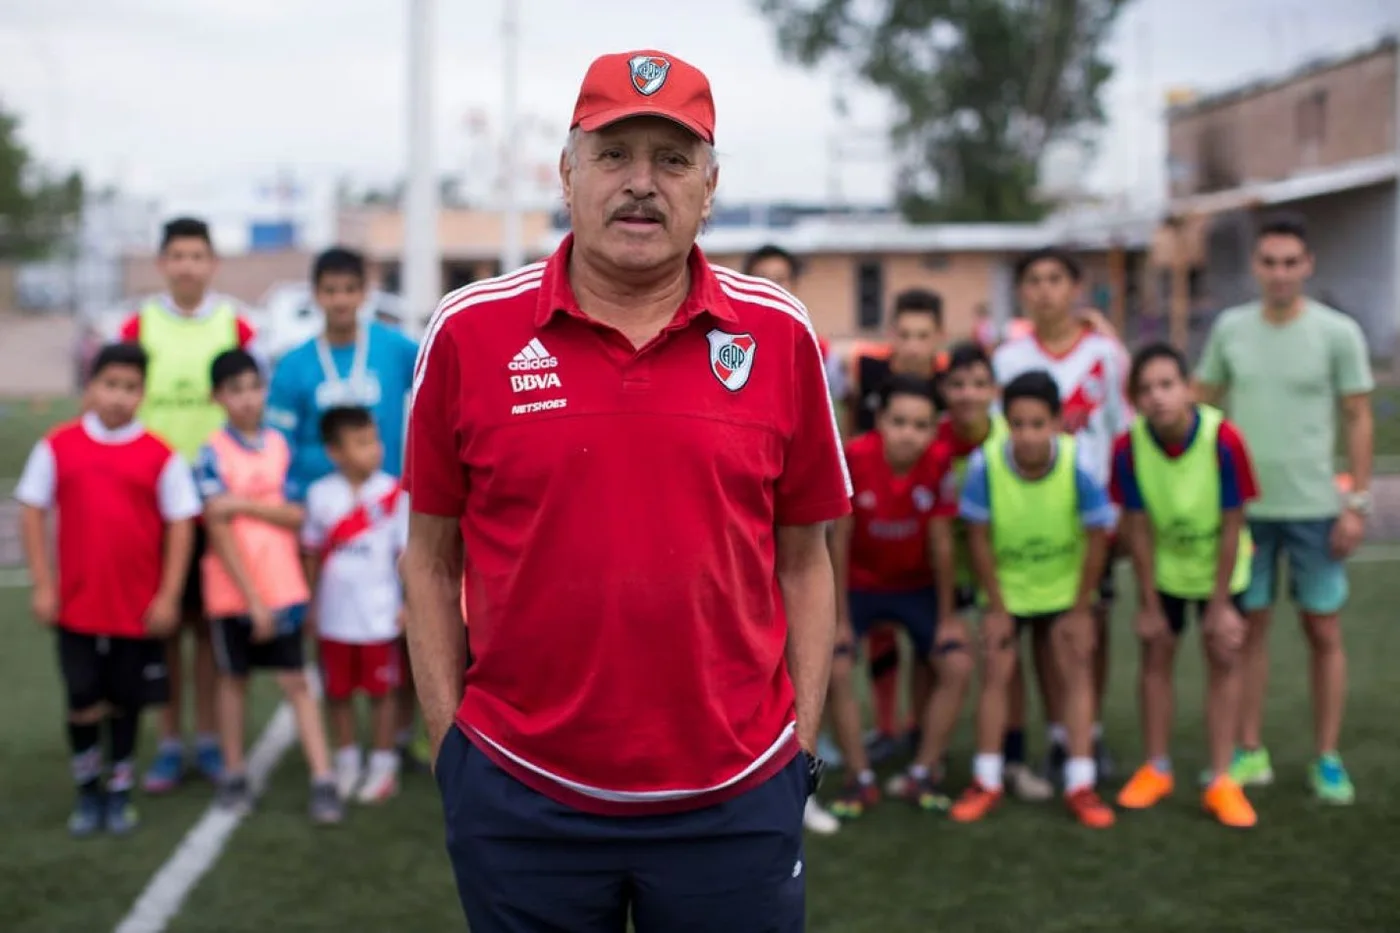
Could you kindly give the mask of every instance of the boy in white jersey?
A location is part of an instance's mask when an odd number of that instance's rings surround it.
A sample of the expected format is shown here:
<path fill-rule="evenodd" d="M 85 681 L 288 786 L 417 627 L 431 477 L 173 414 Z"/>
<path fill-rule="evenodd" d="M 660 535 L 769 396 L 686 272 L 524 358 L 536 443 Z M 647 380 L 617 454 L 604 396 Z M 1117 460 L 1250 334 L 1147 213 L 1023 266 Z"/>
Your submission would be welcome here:
<path fill-rule="evenodd" d="M 1080 464 L 1099 485 L 1108 486 L 1114 441 L 1129 428 L 1132 410 L 1126 395 L 1127 354 L 1120 341 L 1079 312 L 1082 269 L 1071 253 L 1050 247 L 1021 256 L 1014 269 L 1020 305 L 1031 324 L 1030 332 L 1003 343 L 992 357 L 996 381 L 1002 386 L 1028 371 L 1045 370 L 1055 379 L 1062 399 L 1064 432 L 1074 435 Z M 1043 639 L 1036 639 L 1035 658 L 1048 724 L 1047 776 L 1059 781 L 1065 758 L 1065 732 L 1060 711 L 1059 693 Z M 1101 739 L 1101 706 L 1107 682 L 1107 621 L 1113 597 L 1111 559 L 1100 587 L 1100 600 L 1095 610 L 1099 626 L 1095 662 L 1096 688 L 1095 753 L 1100 774 L 1111 773 L 1111 765 Z M 1018 729 L 1024 722 L 1024 678 L 1013 678 L 1009 746 L 1024 746 Z"/>
<path fill-rule="evenodd" d="M 383 449 L 371 413 L 365 408 L 340 407 L 327 410 L 321 420 L 322 439 L 336 472 L 313 483 L 307 492 L 306 521 L 302 535 L 308 577 L 315 590 L 313 610 L 332 737 L 335 743 L 334 770 L 339 795 L 366 803 L 381 802 L 397 793 L 399 761 L 394 742 L 396 719 L 395 690 L 402 676 L 398 637 L 402 629 L 403 602 L 396 564 L 406 542 L 408 501 L 397 480 L 382 471 Z M 357 739 L 353 694 L 367 694 L 371 708 L 373 750 L 367 768 Z"/>

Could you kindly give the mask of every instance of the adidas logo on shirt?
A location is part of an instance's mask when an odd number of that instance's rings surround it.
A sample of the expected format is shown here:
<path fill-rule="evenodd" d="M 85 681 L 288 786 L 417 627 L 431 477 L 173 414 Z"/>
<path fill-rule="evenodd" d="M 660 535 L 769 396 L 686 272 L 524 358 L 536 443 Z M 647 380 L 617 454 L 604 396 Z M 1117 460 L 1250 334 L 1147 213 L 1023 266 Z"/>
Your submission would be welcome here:
<path fill-rule="evenodd" d="M 519 372 L 552 369 L 558 366 L 558 359 L 551 355 L 538 338 L 532 338 L 527 345 L 518 352 L 507 366 L 510 370 Z"/>

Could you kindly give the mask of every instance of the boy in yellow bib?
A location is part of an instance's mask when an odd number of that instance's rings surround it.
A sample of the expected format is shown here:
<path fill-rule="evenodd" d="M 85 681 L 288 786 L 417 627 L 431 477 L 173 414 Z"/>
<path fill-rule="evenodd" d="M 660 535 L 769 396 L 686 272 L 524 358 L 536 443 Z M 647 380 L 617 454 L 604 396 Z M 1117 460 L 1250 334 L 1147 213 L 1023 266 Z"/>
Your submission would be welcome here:
<path fill-rule="evenodd" d="M 1185 357 L 1170 344 L 1156 343 L 1139 349 L 1131 365 L 1129 385 L 1139 412 L 1128 434 L 1118 440 L 1114 452 L 1111 492 L 1123 509 L 1122 531 L 1132 559 L 1140 600 L 1136 628 L 1143 647 L 1139 694 L 1146 760 L 1119 794 L 1118 804 L 1127 809 L 1148 809 L 1173 792 L 1174 783 L 1168 749 L 1173 701 L 1173 668 L 1179 637 L 1186 626 L 1188 606 L 1194 606 L 1200 619 L 1207 666 L 1207 714 L 1211 771 L 1202 802 L 1206 811 L 1225 826 L 1252 827 L 1258 820 L 1240 785 L 1229 775 L 1243 680 L 1240 652 L 1245 630 L 1237 601 L 1249 583 L 1252 549 L 1243 506 L 1258 495 L 1249 455 L 1241 433 L 1213 407 L 1193 404 Z"/>
<path fill-rule="evenodd" d="M 1014 666 L 1018 631 L 1025 627 L 1048 626 L 1068 736 L 1069 755 L 1064 774 L 1065 800 L 1073 817 L 1086 827 L 1103 828 L 1114 824 L 1114 812 L 1096 794 L 1097 771 L 1093 754 L 1095 620 L 1092 613 L 1116 515 L 1102 485 L 1077 463 L 1075 439 L 1061 432 L 1061 399 L 1054 379 L 1046 371 L 1034 370 L 1012 379 L 1003 389 L 1003 408 L 1010 438 L 991 438 L 968 464 L 959 511 L 968 526 L 968 543 L 974 569 L 988 605 L 982 621 L 983 673 L 977 718 L 977 751 L 973 783 L 949 812 L 954 821 L 971 822 L 982 819 L 1003 798 L 1003 741 L 1006 727 L 1008 687 Z"/>

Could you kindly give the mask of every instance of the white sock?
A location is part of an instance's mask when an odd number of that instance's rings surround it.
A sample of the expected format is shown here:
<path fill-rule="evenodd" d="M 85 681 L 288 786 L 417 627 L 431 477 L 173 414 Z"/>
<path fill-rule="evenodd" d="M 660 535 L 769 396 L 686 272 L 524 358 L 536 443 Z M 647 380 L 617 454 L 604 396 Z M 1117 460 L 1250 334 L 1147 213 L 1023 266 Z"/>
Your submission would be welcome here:
<path fill-rule="evenodd" d="M 1096 783 L 1096 763 L 1091 757 L 1072 757 L 1066 762 L 1065 771 L 1065 790 L 1068 795 L 1084 788 L 1092 788 Z"/>
<path fill-rule="evenodd" d="M 399 768 L 400 757 L 396 751 L 388 750 L 375 750 L 370 754 L 369 769 L 371 773 L 379 774 L 386 773 L 396 773 Z"/>
<path fill-rule="evenodd" d="M 876 779 L 874 772 L 870 769 L 863 769 L 857 776 L 858 783 L 863 786 L 870 786 L 874 784 Z"/>
<path fill-rule="evenodd" d="M 359 770 L 362 766 L 361 750 L 357 746 L 351 745 L 337 749 L 335 753 L 335 770 Z"/>
<path fill-rule="evenodd" d="M 1049 743 L 1053 746 L 1057 746 L 1064 747 L 1068 742 L 1068 735 L 1066 727 L 1060 723 L 1051 723 L 1047 729 L 1047 736 Z"/>
<path fill-rule="evenodd" d="M 1092 727 L 1092 737 L 1095 741 L 1102 739 L 1103 731 L 1102 723 L 1098 722 L 1095 722 Z"/>
<path fill-rule="evenodd" d="M 987 790 L 1000 791 L 1002 787 L 1003 755 L 999 753 L 979 753 L 974 758 L 973 769 L 974 777 L 978 783 Z"/>

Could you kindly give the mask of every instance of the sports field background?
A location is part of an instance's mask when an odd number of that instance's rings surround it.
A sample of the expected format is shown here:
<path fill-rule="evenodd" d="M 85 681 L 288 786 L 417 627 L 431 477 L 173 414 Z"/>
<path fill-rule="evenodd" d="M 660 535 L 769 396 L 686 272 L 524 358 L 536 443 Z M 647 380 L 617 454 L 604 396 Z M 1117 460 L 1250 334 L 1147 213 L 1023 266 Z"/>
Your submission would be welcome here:
<path fill-rule="evenodd" d="M 1279 782 L 1253 794 L 1262 823 L 1246 834 L 1223 830 L 1199 815 L 1192 778 L 1203 763 L 1199 654 L 1194 632 L 1183 645 L 1175 761 L 1181 782 L 1175 800 L 1152 813 L 1125 815 L 1114 830 L 1096 833 L 1071 824 L 1057 805 L 1010 804 L 984 823 L 965 827 L 888 802 L 834 837 L 808 839 L 809 930 L 842 933 L 1141 931 L 1145 933 L 1383 933 L 1400 929 L 1400 676 L 1399 549 L 1377 542 L 1355 564 L 1353 599 L 1345 619 L 1353 680 L 1343 749 L 1359 791 L 1355 807 L 1333 810 L 1311 802 L 1303 790 L 1303 771 L 1311 751 L 1305 653 L 1291 612 L 1281 613 L 1273 637 L 1274 661 L 1267 731 Z M 381 809 L 355 807 L 342 828 L 314 829 L 305 818 L 305 769 L 295 751 L 278 766 L 260 809 L 237 829 L 227 849 L 168 929 L 182 933 L 282 933 L 415 933 L 463 928 L 442 843 L 440 804 L 430 776 L 409 777 L 402 796 Z M 69 840 L 63 825 L 71 802 L 59 688 L 51 635 L 28 620 L 27 591 L 10 569 L 15 558 L 12 523 L 0 511 L 0 806 L 0 933 L 108 933 L 209 804 L 208 788 L 191 784 L 170 798 L 139 800 L 145 825 L 130 839 Z M 1113 683 L 1106 721 L 1110 740 L 1122 763 L 1130 765 L 1138 747 L 1133 680 L 1137 661 L 1130 633 L 1131 593 L 1125 593 L 1115 625 Z M 0 477 L 15 478 L 34 436 L 72 404 L 0 403 Z M 1378 454 L 1400 458 L 1400 419 L 1393 390 L 1377 399 Z M 966 717 L 954 750 L 957 785 L 965 779 L 971 737 Z M 255 729 L 268 719 L 276 698 L 265 682 L 256 694 Z"/>

